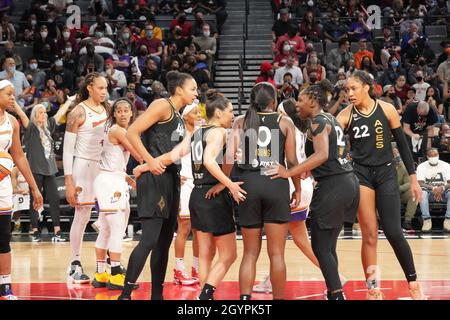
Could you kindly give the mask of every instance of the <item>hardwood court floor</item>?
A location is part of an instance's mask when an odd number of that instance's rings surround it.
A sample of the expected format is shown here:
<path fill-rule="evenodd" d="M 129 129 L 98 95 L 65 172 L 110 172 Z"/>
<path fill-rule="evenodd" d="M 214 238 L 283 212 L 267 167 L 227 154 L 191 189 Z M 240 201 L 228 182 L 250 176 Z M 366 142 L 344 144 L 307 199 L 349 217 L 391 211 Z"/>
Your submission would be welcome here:
<path fill-rule="evenodd" d="M 13 242 L 12 246 L 13 250 L 13 278 L 15 294 L 24 299 L 115 299 L 120 291 L 110 291 L 106 289 L 94 289 L 89 285 L 83 285 L 67 287 L 65 273 L 70 257 L 70 245 L 66 243 L 47 243 Z M 419 280 L 423 281 L 424 291 L 432 299 L 450 299 L 450 238 L 443 239 L 426 239 L 408 240 L 413 251 Z M 322 294 L 325 287 L 320 270 L 304 257 L 294 244 L 292 240 L 288 240 L 286 248 L 287 278 L 288 282 L 286 293 L 287 299 L 322 299 Z M 340 271 L 349 281 L 345 287 L 348 299 L 364 299 L 365 289 L 360 258 L 360 240 L 338 240 L 338 251 Z M 380 240 L 378 252 L 379 264 L 381 268 L 382 288 L 387 299 L 404 299 L 409 296 L 404 276 L 392 250 L 386 240 Z M 239 293 L 237 280 L 240 260 L 242 256 L 242 241 L 238 241 L 238 259 L 227 274 L 225 281 L 218 289 L 216 299 L 238 299 Z M 172 244 L 166 280 L 165 296 L 169 299 L 194 299 L 198 293 L 198 287 L 184 287 L 172 285 L 174 261 Z M 85 241 L 83 245 L 82 261 L 85 271 L 91 276 L 95 270 L 94 243 Z M 134 292 L 134 299 L 149 299 L 150 277 L 148 262 L 139 280 L 141 288 Z M 261 280 L 266 275 L 269 268 L 265 240 L 263 246 L 257 268 L 256 281 Z M 130 254 L 137 242 L 124 243 L 124 255 L 122 261 L 126 265 Z M 186 250 L 186 264 L 189 271 L 191 264 L 191 241 L 187 241 Z M 255 294 L 254 299 L 271 299 L 271 294 Z"/>

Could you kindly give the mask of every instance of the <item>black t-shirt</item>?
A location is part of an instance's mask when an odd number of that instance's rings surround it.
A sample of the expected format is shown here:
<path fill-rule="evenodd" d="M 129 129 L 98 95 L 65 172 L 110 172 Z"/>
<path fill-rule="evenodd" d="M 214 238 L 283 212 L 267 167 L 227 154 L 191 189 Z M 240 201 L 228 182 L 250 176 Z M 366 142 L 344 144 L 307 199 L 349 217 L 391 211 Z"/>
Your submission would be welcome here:
<path fill-rule="evenodd" d="M 413 133 L 422 134 L 426 131 L 427 127 L 435 124 L 438 120 L 437 114 L 433 108 L 429 107 L 429 113 L 425 116 L 418 116 L 417 111 L 418 103 L 414 103 L 409 105 L 405 111 L 402 118 L 402 122 L 407 123 L 410 125 L 411 130 Z"/>
<path fill-rule="evenodd" d="M 287 33 L 290 25 L 295 25 L 295 24 L 293 20 L 289 20 L 286 22 L 281 21 L 283 20 L 277 20 L 274 24 L 272 28 L 272 31 L 275 32 L 276 37 L 279 37 Z"/>

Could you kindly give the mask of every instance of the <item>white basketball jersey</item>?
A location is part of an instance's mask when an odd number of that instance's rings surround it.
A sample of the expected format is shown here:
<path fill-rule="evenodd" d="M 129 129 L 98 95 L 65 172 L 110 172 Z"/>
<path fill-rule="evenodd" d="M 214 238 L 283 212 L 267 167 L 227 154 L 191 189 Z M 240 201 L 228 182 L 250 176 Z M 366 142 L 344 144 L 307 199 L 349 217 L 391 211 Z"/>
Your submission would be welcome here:
<path fill-rule="evenodd" d="M 18 171 L 17 180 L 17 187 L 23 190 L 29 191 L 29 186 L 27 182 L 24 177 L 20 171 Z"/>
<path fill-rule="evenodd" d="M 307 137 L 306 134 L 302 133 L 298 128 L 295 128 L 296 136 L 296 155 L 299 163 L 303 163 L 307 158 L 305 152 L 305 145 Z M 289 179 L 290 189 L 290 193 L 294 192 L 295 190 L 294 184 L 293 184 L 291 179 Z M 308 183 L 309 181 L 311 179 L 308 179 Z"/>
<path fill-rule="evenodd" d="M 181 158 L 181 165 L 180 176 L 182 176 L 193 180 L 191 158 L 191 153 L 188 153 L 188 154 Z"/>
<path fill-rule="evenodd" d="M 121 145 L 116 145 L 112 144 L 109 140 L 108 135 L 110 128 L 106 134 L 103 144 L 103 147 L 100 160 L 100 169 L 105 171 L 114 172 L 126 172 L 126 167 L 130 156 L 130 152 L 126 151 Z M 120 128 L 118 129 L 126 131 L 125 129 Z"/>
<path fill-rule="evenodd" d="M 82 126 L 80 126 L 77 135 L 75 150 L 75 156 L 81 158 L 90 160 L 99 161 L 102 153 L 102 143 L 104 139 L 104 126 L 107 119 L 107 114 L 105 109 L 100 113 L 95 112 L 83 103 L 79 104 L 85 111 L 85 120 Z"/>
<path fill-rule="evenodd" d="M 13 128 L 11 121 L 7 112 L 5 112 L 4 115 L 5 119 L 3 123 L 0 126 L 0 151 L 3 151 L 8 152 L 8 151 L 12 144 Z"/>

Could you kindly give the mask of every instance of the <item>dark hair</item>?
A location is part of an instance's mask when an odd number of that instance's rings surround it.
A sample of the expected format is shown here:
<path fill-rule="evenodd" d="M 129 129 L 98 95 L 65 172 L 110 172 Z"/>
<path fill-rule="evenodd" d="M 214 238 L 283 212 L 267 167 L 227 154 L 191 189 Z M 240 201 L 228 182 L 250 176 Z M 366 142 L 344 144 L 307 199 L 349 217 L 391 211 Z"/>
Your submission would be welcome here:
<path fill-rule="evenodd" d="M 308 87 L 301 92 L 301 94 L 305 94 L 307 95 L 312 99 L 316 100 L 318 103 L 321 109 L 326 109 L 326 108 L 328 104 L 328 98 L 326 93 L 328 92 L 332 93 L 334 89 L 334 88 L 330 81 L 326 79 L 324 79 L 317 83 Z"/>
<path fill-rule="evenodd" d="M 80 89 L 75 101 L 75 105 L 77 105 L 83 101 L 87 100 L 89 97 L 89 92 L 87 88 L 89 85 L 93 84 L 94 81 L 99 78 L 104 78 L 100 73 L 96 72 L 93 72 L 86 75 L 84 82 Z M 109 113 L 109 111 L 110 107 L 107 101 L 103 101 L 102 104 Z"/>
<path fill-rule="evenodd" d="M 250 93 L 250 105 L 245 115 L 244 120 L 244 130 L 253 129 L 255 133 L 258 133 L 260 123 L 259 118 L 257 113 L 260 112 L 267 107 L 274 101 L 276 102 L 276 98 L 277 96 L 276 91 L 272 84 L 265 82 L 260 82 L 253 87 Z"/>
<path fill-rule="evenodd" d="M 343 39 L 339 40 L 338 45 L 340 47 L 346 43 L 349 42 L 348 38 L 341 38 Z"/>
<path fill-rule="evenodd" d="M 307 121 L 302 120 L 298 115 L 296 108 L 296 101 L 293 99 L 287 99 L 282 102 L 282 104 L 283 108 L 286 113 L 291 119 L 296 127 L 302 132 L 306 132 L 307 126 Z"/>
<path fill-rule="evenodd" d="M 433 89 L 434 90 L 433 99 L 434 99 L 440 102 L 440 94 L 439 89 L 438 91 L 435 87 L 431 86 L 427 88 L 426 93 L 426 98 L 428 98 L 428 93 L 430 89 Z"/>
<path fill-rule="evenodd" d="M 218 91 L 214 89 L 209 89 L 206 93 L 206 108 L 205 106 L 206 114 L 207 118 L 210 119 L 213 117 L 216 109 L 223 110 L 225 110 L 228 106 L 230 102 L 228 98 L 226 98 L 223 94 Z"/>
<path fill-rule="evenodd" d="M 134 120 L 136 116 L 136 109 L 133 102 L 127 98 L 123 97 L 124 98 L 120 98 L 115 101 L 112 106 L 108 117 L 108 122 L 109 126 L 116 124 L 116 120 L 114 117 L 114 113 L 119 104 L 124 103 L 128 103 L 128 104 L 130 107 L 132 114 L 129 125 L 130 124 L 134 121 Z"/>
<path fill-rule="evenodd" d="M 178 87 L 182 87 L 185 83 L 185 81 L 189 79 L 193 79 L 193 77 L 189 74 L 176 71 L 169 71 L 166 75 L 167 84 L 167 88 L 169 93 L 171 96 L 175 95 L 176 89 Z"/>
<path fill-rule="evenodd" d="M 364 85 L 368 85 L 369 87 L 369 94 L 371 98 L 375 99 L 376 95 L 375 94 L 374 88 L 374 84 L 372 79 L 368 73 L 362 70 L 356 70 L 358 71 L 354 71 L 349 78 L 355 78 Z"/>

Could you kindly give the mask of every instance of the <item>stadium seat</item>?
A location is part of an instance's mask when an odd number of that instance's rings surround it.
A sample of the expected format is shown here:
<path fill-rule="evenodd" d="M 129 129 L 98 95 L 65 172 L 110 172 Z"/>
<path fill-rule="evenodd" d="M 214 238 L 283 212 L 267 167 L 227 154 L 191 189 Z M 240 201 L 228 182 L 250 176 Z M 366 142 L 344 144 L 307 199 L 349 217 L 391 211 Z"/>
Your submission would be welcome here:
<path fill-rule="evenodd" d="M 425 34 L 427 38 L 446 38 L 447 36 L 447 26 L 443 25 L 429 25 L 425 26 Z"/>

